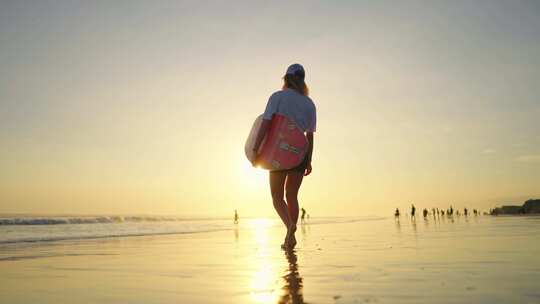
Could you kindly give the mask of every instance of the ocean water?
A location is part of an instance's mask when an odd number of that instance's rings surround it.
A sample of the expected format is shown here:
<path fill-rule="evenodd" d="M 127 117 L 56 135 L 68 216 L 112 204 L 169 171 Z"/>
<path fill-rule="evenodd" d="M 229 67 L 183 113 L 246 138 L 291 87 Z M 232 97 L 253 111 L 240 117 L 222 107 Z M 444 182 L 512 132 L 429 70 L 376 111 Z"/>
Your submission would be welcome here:
<path fill-rule="evenodd" d="M 254 219 L 243 219 L 238 226 L 233 223 L 232 219 L 218 218 L 186 218 L 162 216 L 5 216 L 0 218 L 0 245 L 28 243 L 38 243 L 58 241 L 124 237 L 137 236 L 186 234 L 223 231 L 238 228 L 242 229 L 251 227 Z M 367 217 L 329 218 L 322 218 L 310 219 L 309 223 L 315 225 L 320 224 L 341 223 L 355 221 L 381 220 L 381 217 L 369 216 Z M 268 226 L 278 226 L 282 223 L 276 219 L 267 219 Z"/>

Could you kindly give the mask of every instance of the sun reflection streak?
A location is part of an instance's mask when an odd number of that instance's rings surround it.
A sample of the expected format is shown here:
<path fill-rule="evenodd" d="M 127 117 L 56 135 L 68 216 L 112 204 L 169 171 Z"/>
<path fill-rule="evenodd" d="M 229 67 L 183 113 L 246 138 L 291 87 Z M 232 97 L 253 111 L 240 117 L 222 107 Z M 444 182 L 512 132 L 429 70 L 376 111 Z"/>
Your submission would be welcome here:
<path fill-rule="evenodd" d="M 257 253 L 253 260 L 255 271 L 250 284 L 250 294 L 254 303 L 276 303 L 278 299 L 277 289 L 279 291 L 278 284 L 279 276 L 274 265 L 273 265 L 271 257 L 271 251 L 269 245 L 269 239 L 268 230 L 271 225 L 271 221 L 267 219 L 259 219 L 249 222 L 254 232 L 254 236 L 257 247 Z"/>

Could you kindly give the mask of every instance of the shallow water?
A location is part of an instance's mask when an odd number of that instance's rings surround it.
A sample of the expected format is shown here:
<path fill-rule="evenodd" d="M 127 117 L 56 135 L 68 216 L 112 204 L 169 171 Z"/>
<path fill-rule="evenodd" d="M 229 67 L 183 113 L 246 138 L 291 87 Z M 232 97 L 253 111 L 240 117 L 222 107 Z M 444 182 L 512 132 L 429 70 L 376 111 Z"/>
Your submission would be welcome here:
<path fill-rule="evenodd" d="M 83 217 L 75 216 L 67 217 L 63 216 L 40 216 L 10 217 L 0 217 L 0 245 L 26 243 L 39 243 L 56 241 L 125 237 L 176 234 L 187 234 L 222 231 L 236 229 L 250 229 L 253 219 L 247 219 L 236 225 L 229 219 L 211 218 L 186 218 L 155 216 L 87 216 Z M 338 223 L 358 221 L 380 220 L 384 218 L 370 216 L 372 217 L 337 217 L 317 218 L 309 221 L 311 225 Z M 268 220 L 272 227 L 282 225 L 278 219 Z"/>
<path fill-rule="evenodd" d="M 42 303 L 76 302 L 81 303 L 154 303 L 180 302 L 193 303 L 454 303 L 540 303 L 540 217 L 462 217 L 456 218 L 402 219 L 398 222 L 391 218 L 354 220 L 301 225 L 297 234 L 299 245 L 295 252 L 287 253 L 278 248 L 285 231 L 273 220 L 259 219 L 244 221 L 228 230 L 204 233 L 92 239 L 79 239 L 50 242 L 3 244 L 0 248 L 0 294 L 7 303 L 37 302 Z"/>

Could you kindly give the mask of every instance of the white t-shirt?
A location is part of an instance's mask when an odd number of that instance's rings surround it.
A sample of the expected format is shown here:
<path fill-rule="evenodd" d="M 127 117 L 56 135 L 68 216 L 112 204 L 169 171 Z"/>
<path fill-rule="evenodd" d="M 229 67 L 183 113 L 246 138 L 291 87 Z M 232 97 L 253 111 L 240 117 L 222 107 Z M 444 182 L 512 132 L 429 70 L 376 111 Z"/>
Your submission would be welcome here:
<path fill-rule="evenodd" d="M 267 120 L 271 120 L 274 113 L 278 113 L 288 117 L 289 119 L 293 120 L 300 129 L 305 132 L 316 132 L 316 108 L 312 100 L 308 97 L 299 93 L 292 89 L 286 89 L 284 90 L 275 92 L 270 97 L 263 115 L 263 119 Z"/>

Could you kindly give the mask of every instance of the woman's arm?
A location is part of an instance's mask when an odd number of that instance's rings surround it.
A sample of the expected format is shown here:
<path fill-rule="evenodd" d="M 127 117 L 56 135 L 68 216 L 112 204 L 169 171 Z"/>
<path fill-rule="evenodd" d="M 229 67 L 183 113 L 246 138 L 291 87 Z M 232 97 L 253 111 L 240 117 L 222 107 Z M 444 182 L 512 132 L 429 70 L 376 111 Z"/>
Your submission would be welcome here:
<path fill-rule="evenodd" d="M 307 132 L 306 134 L 309 144 L 308 150 L 306 154 L 307 161 L 307 165 L 306 170 L 304 174 L 306 176 L 310 174 L 312 170 L 311 162 L 312 158 L 313 149 L 314 145 L 314 133 L 312 132 Z"/>
<path fill-rule="evenodd" d="M 253 150 L 257 156 L 261 144 L 270 126 L 271 120 L 269 120 L 263 119 L 261 125 L 261 126 L 258 132 Z M 257 158 L 252 164 L 255 166 L 257 161 Z"/>

